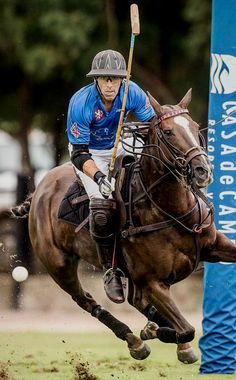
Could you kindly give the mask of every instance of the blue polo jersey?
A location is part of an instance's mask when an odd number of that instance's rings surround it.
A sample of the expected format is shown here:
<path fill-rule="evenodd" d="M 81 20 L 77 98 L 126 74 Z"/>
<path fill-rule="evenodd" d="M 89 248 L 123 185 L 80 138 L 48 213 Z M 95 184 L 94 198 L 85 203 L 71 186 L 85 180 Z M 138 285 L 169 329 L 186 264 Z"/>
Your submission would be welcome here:
<path fill-rule="evenodd" d="M 114 145 L 121 110 L 125 87 L 125 80 L 123 80 L 119 92 L 114 101 L 111 111 L 107 111 L 103 104 L 95 82 L 82 88 L 73 95 L 69 103 L 67 122 L 67 133 L 68 139 L 71 144 L 84 144 L 89 145 L 89 148 L 98 150 L 111 149 Z M 138 85 L 131 81 L 129 83 L 124 120 L 127 116 L 128 112 L 132 111 L 138 120 L 142 122 L 150 120 L 156 114 L 152 107 L 146 94 Z"/>

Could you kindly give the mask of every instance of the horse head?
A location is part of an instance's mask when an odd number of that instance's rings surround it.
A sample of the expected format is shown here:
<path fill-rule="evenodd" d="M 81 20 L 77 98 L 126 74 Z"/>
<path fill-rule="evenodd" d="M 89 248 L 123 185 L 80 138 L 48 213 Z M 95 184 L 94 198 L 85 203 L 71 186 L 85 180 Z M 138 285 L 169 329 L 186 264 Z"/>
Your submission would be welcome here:
<path fill-rule="evenodd" d="M 205 149 L 201 146 L 201 142 L 204 140 L 199 130 L 199 126 L 190 116 L 187 108 L 191 100 L 191 88 L 177 105 L 165 105 L 161 106 L 149 93 L 148 96 L 157 116 L 153 121 L 149 134 L 149 144 L 158 144 L 159 148 L 159 158 L 162 164 L 178 176 L 185 176 L 188 182 L 194 181 L 198 188 L 206 187 L 211 181 L 212 175 L 212 168 Z"/>

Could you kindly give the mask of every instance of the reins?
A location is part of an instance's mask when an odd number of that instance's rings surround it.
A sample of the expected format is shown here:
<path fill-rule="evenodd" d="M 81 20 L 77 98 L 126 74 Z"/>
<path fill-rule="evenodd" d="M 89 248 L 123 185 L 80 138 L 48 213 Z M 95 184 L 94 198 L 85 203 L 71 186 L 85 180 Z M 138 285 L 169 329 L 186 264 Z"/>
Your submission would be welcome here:
<path fill-rule="evenodd" d="M 195 198 L 196 202 L 192 209 L 185 214 L 179 217 L 175 217 L 164 210 L 153 200 L 150 194 L 150 190 L 165 180 L 171 173 L 167 173 L 156 181 L 147 189 L 144 184 L 140 170 L 136 170 L 139 176 L 140 183 L 142 187 L 143 192 L 139 195 L 135 197 L 132 196 L 132 192 L 130 192 L 129 197 L 128 207 L 129 221 L 129 227 L 121 232 L 121 236 L 124 238 L 140 233 L 155 231 L 166 228 L 178 224 L 190 233 L 200 234 L 203 230 L 209 228 L 213 222 L 214 216 L 214 206 L 196 186 L 196 184 L 192 190 L 192 192 Z M 146 196 L 154 207 L 162 214 L 168 217 L 169 219 L 162 222 L 153 223 L 148 225 L 135 227 L 132 218 L 132 211 L 134 204 Z M 200 220 L 199 223 L 195 223 L 192 228 L 182 223 L 189 219 L 198 212 Z M 202 210 L 201 206 L 200 199 L 209 207 L 208 213 L 204 219 L 202 219 Z M 211 216 L 211 221 L 207 224 L 203 224 L 208 217 Z"/>
<path fill-rule="evenodd" d="M 189 166 L 192 160 L 198 156 L 203 155 L 207 157 L 205 150 L 205 141 L 202 135 L 199 133 L 203 148 L 200 146 L 193 146 L 185 152 L 182 152 L 168 141 L 160 127 L 161 122 L 167 119 L 181 114 L 188 113 L 188 109 L 179 109 L 165 114 L 156 119 L 154 123 L 146 123 L 141 127 L 140 123 L 132 123 L 132 130 L 128 131 L 132 133 L 134 140 L 133 149 L 133 153 L 142 157 L 149 157 L 160 162 L 167 168 L 168 172 L 164 174 L 150 185 L 146 188 L 142 173 L 142 167 L 140 164 L 140 157 L 136 162 L 136 167 L 134 171 L 137 174 L 142 190 L 141 194 L 133 194 L 131 184 L 130 186 L 128 207 L 129 221 L 129 227 L 121 231 L 121 236 L 124 238 L 138 234 L 161 230 L 175 225 L 179 225 L 194 236 L 197 255 L 194 271 L 196 269 L 200 260 L 200 245 L 199 234 L 212 225 L 214 217 L 214 209 L 213 205 L 199 189 L 194 180 L 188 186 L 185 181 L 190 174 Z M 180 181 L 185 188 L 192 192 L 196 201 L 195 205 L 186 213 L 179 217 L 175 217 L 164 210 L 152 199 L 152 190 L 166 180 L 169 175 L 174 176 L 179 183 Z M 143 198 L 147 198 L 155 209 L 169 219 L 160 222 L 141 226 L 134 226 L 132 218 L 132 211 L 135 204 Z M 153 148 L 162 153 L 162 159 L 159 153 L 155 156 L 145 152 L 139 148 L 139 153 L 135 147 L 135 140 L 138 136 L 142 136 L 142 132 L 147 130 L 152 124 L 156 129 L 158 144 L 147 144 L 143 146 L 146 148 Z M 185 223 L 198 212 L 199 218 L 199 222 L 190 227 Z M 207 214 L 203 219 L 202 212 L 203 203 L 207 206 L 208 210 Z M 167 158 L 160 146 L 162 144 L 165 146 L 171 159 Z M 210 223 L 205 223 L 209 216 L 210 216 Z M 124 127 L 128 127 L 130 123 L 125 123 Z M 123 144 L 130 147 L 123 139 Z"/>

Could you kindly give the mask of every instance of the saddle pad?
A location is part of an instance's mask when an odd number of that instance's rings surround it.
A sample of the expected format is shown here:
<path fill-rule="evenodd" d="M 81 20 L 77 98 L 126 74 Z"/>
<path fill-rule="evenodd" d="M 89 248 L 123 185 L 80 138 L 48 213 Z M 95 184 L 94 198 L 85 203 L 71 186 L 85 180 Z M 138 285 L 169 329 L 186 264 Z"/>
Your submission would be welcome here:
<path fill-rule="evenodd" d="M 81 228 L 84 224 L 85 219 L 89 216 L 89 199 L 87 194 L 82 184 L 77 179 L 69 188 L 66 193 L 59 207 L 58 218 Z M 125 168 L 125 177 L 123 185 L 122 183 L 121 195 L 126 205 L 129 201 L 130 183 L 136 164 L 132 156 L 126 156 L 122 166 Z M 88 222 L 84 225 L 88 227 Z"/>
<path fill-rule="evenodd" d="M 80 225 L 89 215 L 89 199 L 87 194 L 83 186 L 79 184 L 77 180 L 69 187 L 59 207 L 58 214 L 58 218 L 63 220 L 76 226 Z M 85 224 L 88 225 L 88 223 Z"/>

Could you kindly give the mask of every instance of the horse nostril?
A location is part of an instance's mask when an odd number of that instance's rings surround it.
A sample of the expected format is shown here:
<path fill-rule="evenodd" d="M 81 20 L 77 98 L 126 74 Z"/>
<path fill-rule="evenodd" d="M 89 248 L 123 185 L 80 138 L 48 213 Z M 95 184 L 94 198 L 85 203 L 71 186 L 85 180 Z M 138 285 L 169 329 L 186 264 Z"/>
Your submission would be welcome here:
<path fill-rule="evenodd" d="M 196 174 L 199 178 L 203 179 L 207 178 L 208 174 L 208 171 L 202 167 L 200 166 L 199 166 L 194 169 L 195 173 L 195 176 Z"/>

